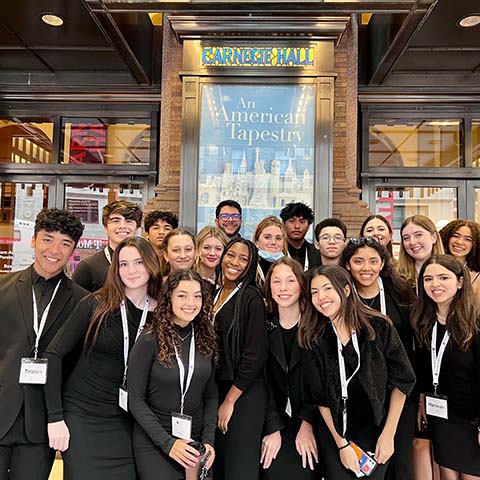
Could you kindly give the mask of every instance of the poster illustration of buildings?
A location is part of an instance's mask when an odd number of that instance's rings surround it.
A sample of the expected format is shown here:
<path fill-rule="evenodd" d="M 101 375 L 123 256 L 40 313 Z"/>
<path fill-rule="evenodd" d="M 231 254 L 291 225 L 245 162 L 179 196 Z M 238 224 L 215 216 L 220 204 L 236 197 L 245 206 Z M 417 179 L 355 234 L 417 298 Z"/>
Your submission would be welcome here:
<path fill-rule="evenodd" d="M 315 85 L 244 85 L 206 84 L 202 87 L 199 158 L 198 201 L 198 229 L 214 222 L 216 205 L 223 199 L 234 199 L 242 205 L 243 211 L 242 235 L 246 238 L 251 238 L 257 222 L 269 214 L 278 215 L 287 202 L 300 201 L 313 206 L 314 150 L 315 100 Z"/>

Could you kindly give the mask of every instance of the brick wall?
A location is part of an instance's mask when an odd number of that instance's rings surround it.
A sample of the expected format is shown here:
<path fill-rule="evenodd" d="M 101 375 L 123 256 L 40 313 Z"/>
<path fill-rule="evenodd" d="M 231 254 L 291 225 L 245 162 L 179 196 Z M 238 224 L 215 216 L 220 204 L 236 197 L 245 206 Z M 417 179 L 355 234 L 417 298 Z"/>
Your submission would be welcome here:
<path fill-rule="evenodd" d="M 355 234 L 366 216 L 370 214 L 365 202 L 359 200 L 360 190 L 356 187 L 357 169 L 357 75 L 357 27 L 354 17 L 346 30 L 339 45 L 335 48 L 335 70 L 338 75 L 335 82 L 334 129 L 334 150 L 333 215 L 342 219 L 349 226 L 349 233 Z M 155 208 L 170 209 L 178 213 L 179 203 L 182 96 L 182 85 L 178 73 L 182 67 L 182 45 L 178 43 L 169 23 L 164 23 L 163 43 L 162 76 L 162 96 L 160 130 L 159 185 L 155 188 L 156 197 L 150 200 L 147 206 L 147 210 Z"/>

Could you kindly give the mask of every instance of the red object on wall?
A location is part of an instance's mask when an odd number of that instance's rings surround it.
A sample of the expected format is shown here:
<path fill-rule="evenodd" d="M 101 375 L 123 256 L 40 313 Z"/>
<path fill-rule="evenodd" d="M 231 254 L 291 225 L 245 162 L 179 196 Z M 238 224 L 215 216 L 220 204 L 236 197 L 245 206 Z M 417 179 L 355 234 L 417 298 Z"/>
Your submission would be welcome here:
<path fill-rule="evenodd" d="M 81 164 L 106 163 L 105 155 L 106 151 L 107 126 L 103 124 L 77 124 L 71 126 L 70 153 L 70 163 Z"/>

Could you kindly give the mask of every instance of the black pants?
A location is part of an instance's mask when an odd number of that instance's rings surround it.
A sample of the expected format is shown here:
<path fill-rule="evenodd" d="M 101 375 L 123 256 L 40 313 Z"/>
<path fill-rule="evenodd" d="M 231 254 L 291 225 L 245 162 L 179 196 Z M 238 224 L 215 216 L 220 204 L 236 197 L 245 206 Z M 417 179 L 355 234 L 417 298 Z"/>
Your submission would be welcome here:
<path fill-rule="evenodd" d="M 33 443 L 29 441 L 26 435 L 24 421 L 23 408 L 9 431 L 0 441 L 0 480 L 48 480 L 54 459 L 54 451 L 48 447 L 48 443 Z"/>
<path fill-rule="evenodd" d="M 242 394 L 235 404 L 234 411 L 229 423 L 227 433 L 223 434 L 217 428 L 215 443 L 216 456 L 213 475 L 214 480 L 258 480 L 259 476 L 261 439 L 266 407 L 266 392 L 263 380 L 256 380 L 247 391 Z M 224 400 L 221 396 L 220 402 Z"/>

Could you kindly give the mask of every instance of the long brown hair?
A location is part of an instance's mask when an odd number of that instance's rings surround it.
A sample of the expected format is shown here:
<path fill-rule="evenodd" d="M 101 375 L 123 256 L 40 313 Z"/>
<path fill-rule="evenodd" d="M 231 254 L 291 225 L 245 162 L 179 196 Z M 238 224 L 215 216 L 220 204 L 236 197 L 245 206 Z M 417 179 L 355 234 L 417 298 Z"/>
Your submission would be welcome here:
<path fill-rule="evenodd" d="M 452 338 L 461 351 L 467 351 L 475 335 L 479 334 L 479 312 L 475 300 L 469 273 L 463 265 L 454 257 L 450 255 L 434 255 L 425 261 L 420 271 L 418 279 L 418 297 L 413 307 L 411 320 L 418 342 L 430 349 L 432 329 L 436 321 L 437 305 L 425 292 L 423 277 L 428 266 L 434 264 L 440 265 L 454 274 L 458 280 L 462 279 L 463 283 L 450 303 L 446 321 L 447 329 L 450 333 Z"/>
<path fill-rule="evenodd" d="M 147 293 L 152 299 L 156 299 L 162 283 L 162 279 L 157 255 L 149 242 L 143 238 L 138 236 L 125 239 L 120 243 L 114 251 L 111 263 L 104 286 L 97 291 L 91 294 L 96 299 L 97 303 L 90 322 L 85 339 L 85 347 L 93 333 L 92 346 L 96 341 L 101 327 L 106 317 L 118 310 L 122 301 L 126 300 L 125 287 L 120 277 L 119 270 L 119 255 L 122 249 L 126 247 L 133 247 L 137 249 L 142 259 L 144 265 L 150 276 L 147 287 Z"/>
<path fill-rule="evenodd" d="M 377 311 L 369 307 L 362 302 L 353 286 L 352 280 L 348 272 L 343 268 L 337 265 L 329 264 L 322 265 L 314 269 L 308 283 L 308 288 L 310 292 L 313 279 L 319 276 L 326 276 L 341 299 L 341 306 L 338 315 L 342 319 L 349 330 L 355 330 L 358 332 L 362 330 L 367 332 L 369 341 L 375 339 L 375 332 L 370 322 L 370 317 L 379 317 L 390 323 L 390 319 Z M 317 343 L 325 328 L 330 323 L 330 319 L 319 312 L 314 308 L 311 302 L 309 302 L 309 314 L 305 316 L 305 321 L 300 325 L 299 332 L 299 343 L 301 347 L 310 349 Z M 350 292 L 347 296 L 346 290 Z"/>
<path fill-rule="evenodd" d="M 465 260 L 467 266 L 472 272 L 480 272 L 480 226 L 475 222 L 459 219 L 451 221 L 441 229 L 439 233 L 444 246 L 445 253 L 450 254 L 449 242 L 453 235 L 457 233 L 460 228 L 464 226 L 469 228 L 471 232 L 472 243 L 472 247 Z"/>
<path fill-rule="evenodd" d="M 264 296 L 268 314 L 272 314 L 278 311 L 278 305 L 273 299 L 271 287 L 271 278 L 276 267 L 280 265 L 284 265 L 290 267 L 300 286 L 301 290 L 299 300 L 299 306 L 301 314 L 303 315 L 307 309 L 308 303 L 308 296 L 307 283 L 303 269 L 297 261 L 289 257 L 285 256 L 280 259 L 271 265 L 267 274 L 264 287 Z"/>
<path fill-rule="evenodd" d="M 206 357 L 214 356 L 216 360 L 218 352 L 218 343 L 212 322 L 212 300 L 209 288 L 198 273 L 189 269 L 179 269 L 170 273 L 161 290 L 159 303 L 155 311 L 153 320 L 146 330 L 154 335 L 158 344 L 158 358 L 159 362 L 168 367 L 172 367 L 172 359 L 175 355 L 175 346 L 180 353 L 182 346 L 181 339 L 175 328 L 172 309 L 171 300 L 173 291 L 178 287 L 181 281 L 194 281 L 198 282 L 201 288 L 202 296 L 202 309 L 192 322 L 195 330 L 195 345 L 199 352 Z"/>

